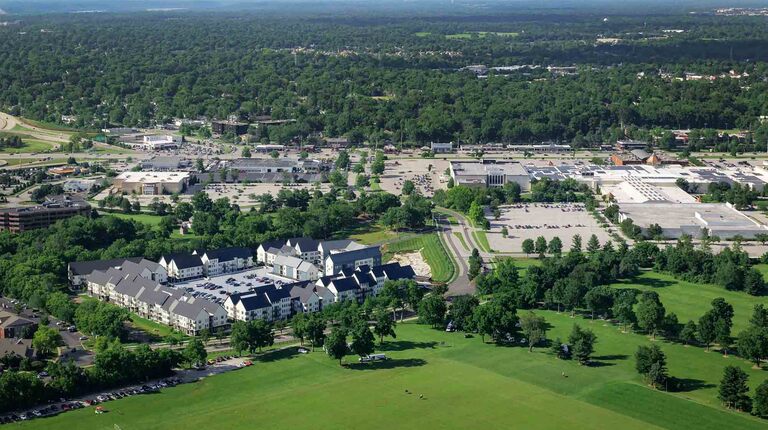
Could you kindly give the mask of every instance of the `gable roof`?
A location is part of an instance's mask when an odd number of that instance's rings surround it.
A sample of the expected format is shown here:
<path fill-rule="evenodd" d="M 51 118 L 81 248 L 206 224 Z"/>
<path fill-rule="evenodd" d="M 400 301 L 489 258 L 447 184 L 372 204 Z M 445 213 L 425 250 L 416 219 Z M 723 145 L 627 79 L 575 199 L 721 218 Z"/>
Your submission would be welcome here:
<path fill-rule="evenodd" d="M 278 265 L 290 267 L 295 268 L 299 268 L 303 260 L 297 257 L 292 256 L 288 255 L 280 254 L 276 256 L 274 261 L 274 265 Z"/>
<path fill-rule="evenodd" d="M 143 259 L 140 257 L 134 257 L 130 258 L 120 258 L 105 260 L 97 260 L 74 262 L 69 263 L 69 269 L 72 274 L 82 276 L 90 274 L 96 270 L 105 271 L 110 268 L 122 266 L 124 262 L 129 261 L 136 263 L 140 262 Z"/>
<path fill-rule="evenodd" d="M 10 354 L 19 356 L 20 357 L 32 358 L 34 355 L 34 351 L 32 347 L 32 341 L 25 339 L 0 339 L 0 357 L 2 357 Z"/>
<path fill-rule="evenodd" d="M 287 240 L 286 245 L 297 248 L 300 252 L 304 252 L 315 251 L 318 249 L 318 241 L 311 238 L 305 237 L 300 237 L 296 238 L 292 238 Z"/>
<path fill-rule="evenodd" d="M 357 290 L 360 288 L 355 279 L 353 278 L 338 278 L 331 281 L 330 285 L 331 285 L 339 292 Z"/>
<path fill-rule="evenodd" d="M 371 246 L 347 251 L 332 253 L 328 255 L 327 259 L 330 259 L 333 263 L 348 262 L 363 259 L 381 257 L 380 247 L 376 246 Z"/>
<path fill-rule="evenodd" d="M 178 269 L 185 269 L 194 267 L 198 267 L 203 265 L 199 255 L 188 254 L 184 253 L 177 254 L 173 254 L 165 255 L 162 257 L 169 265 L 172 260 Z"/>
<path fill-rule="evenodd" d="M 274 240 L 270 241 L 266 241 L 259 245 L 258 249 L 263 249 L 261 250 L 267 251 L 271 248 L 275 248 L 279 249 L 281 247 L 285 244 L 285 242 L 280 240 Z"/>

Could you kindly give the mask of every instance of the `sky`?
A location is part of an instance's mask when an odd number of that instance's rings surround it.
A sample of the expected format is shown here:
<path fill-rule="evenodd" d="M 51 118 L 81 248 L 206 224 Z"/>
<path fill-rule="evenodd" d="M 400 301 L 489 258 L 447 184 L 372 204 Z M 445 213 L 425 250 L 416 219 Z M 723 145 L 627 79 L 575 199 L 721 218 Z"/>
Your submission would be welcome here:
<path fill-rule="evenodd" d="M 305 12 L 341 10 L 345 9 L 378 11 L 415 10 L 439 13 L 443 11 L 463 12 L 494 11 L 505 9 L 554 9 L 581 10 L 593 12 L 603 11 L 618 13 L 634 4 L 634 10 L 656 11 L 663 10 L 681 11 L 691 9 L 699 10 L 716 7 L 733 6 L 752 7 L 759 6 L 768 7 L 768 0 L 0 0 L 0 10 L 4 10 L 9 14 L 30 14 L 93 11 L 113 12 L 144 11 L 151 9 L 176 8 L 187 10 L 267 10 L 280 8 Z"/>

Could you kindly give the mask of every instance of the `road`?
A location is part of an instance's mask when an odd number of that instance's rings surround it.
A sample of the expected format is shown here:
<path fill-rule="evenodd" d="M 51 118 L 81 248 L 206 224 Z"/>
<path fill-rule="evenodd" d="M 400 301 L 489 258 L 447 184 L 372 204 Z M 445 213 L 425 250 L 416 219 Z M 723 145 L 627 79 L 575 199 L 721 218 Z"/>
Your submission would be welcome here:
<path fill-rule="evenodd" d="M 444 243 L 447 244 L 447 250 L 452 258 L 457 264 L 457 270 L 456 277 L 448 284 L 448 296 L 455 296 L 474 293 L 475 288 L 467 277 L 468 269 L 468 254 L 464 247 L 454 235 L 454 227 L 443 214 L 435 213 L 435 219 L 439 225 L 440 235 Z"/>

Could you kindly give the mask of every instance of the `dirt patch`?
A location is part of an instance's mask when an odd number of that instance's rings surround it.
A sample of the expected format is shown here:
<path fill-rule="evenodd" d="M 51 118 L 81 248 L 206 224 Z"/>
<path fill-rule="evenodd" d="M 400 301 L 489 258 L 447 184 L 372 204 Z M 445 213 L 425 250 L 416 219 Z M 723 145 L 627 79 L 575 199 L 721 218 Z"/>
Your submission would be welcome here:
<path fill-rule="evenodd" d="M 414 252 L 394 254 L 389 262 L 397 262 L 403 265 L 411 265 L 417 276 L 423 276 L 429 278 L 431 277 L 431 267 L 427 264 L 420 251 L 416 251 Z"/>

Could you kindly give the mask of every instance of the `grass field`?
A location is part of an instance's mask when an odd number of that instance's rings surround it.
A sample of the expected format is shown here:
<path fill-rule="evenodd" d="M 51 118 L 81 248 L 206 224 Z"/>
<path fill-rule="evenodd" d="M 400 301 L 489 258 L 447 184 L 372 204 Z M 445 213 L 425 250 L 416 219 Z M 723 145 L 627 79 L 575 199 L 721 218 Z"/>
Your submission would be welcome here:
<path fill-rule="evenodd" d="M 381 349 L 391 359 L 383 363 L 342 367 L 320 351 L 304 355 L 296 354 L 294 349 L 266 354 L 253 367 L 165 390 L 158 394 L 132 397 L 104 404 L 107 414 L 95 415 L 90 407 L 51 418 L 23 422 L 16 427 L 30 429 L 181 429 L 192 428 L 241 429 L 439 429 L 498 428 L 521 429 L 668 429 L 681 430 L 765 429 L 766 422 L 721 408 L 715 397 L 715 386 L 726 364 L 740 365 L 750 373 L 752 388 L 763 379 L 745 363 L 696 348 L 660 343 L 667 355 L 671 374 L 687 381 L 688 392 L 668 393 L 647 389 L 636 374 L 632 356 L 638 345 L 649 343 L 644 336 L 620 333 L 615 327 L 550 312 L 541 312 L 552 326 L 548 337 L 566 337 L 575 321 L 594 330 L 598 339 L 595 355 L 596 366 L 584 366 L 555 359 L 542 348 L 530 353 L 524 347 L 502 347 L 482 343 L 479 337 L 465 339 L 461 333 L 448 333 L 409 323 L 397 325 L 397 339 L 387 341 Z M 349 355 L 344 361 L 351 364 L 357 359 Z"/>
<path fill-rule="evenodd" d="M 519 274 L 521 278 L 525 275 L 529 267 L 536 266 L 541 266 L 541 260 L 533 258 L 515 258 L 515 264 L 519 271 Z"/>
<path fill-rule="evenodd" d="M 363 224 L 360 228 L 340 233 L 338 238 L 348 238 L 364 244 L 369 245 L 380 243 L 390 240 L 396 237 L 396 233 L 379 224 Z"/>
<path fill-rule="evenodd" d="M 652 290 L 657 292 L 667 311 L 676 313 L 681 323 L 691 320 L 697 321 L 704 313 L 711 308 L 711 302 L 714 298 L 721 297 L 733 306 L 734 312 L 732 335 L 736 335 L 742 330 L 747 327 L 754 305 L 758 303 L 768 304 L 768 297 L 754 297 L 742 292 L 730 291 L 716 285 L 702 284 L 696 284 L 678 280 L 671 276 L 654 272 L 645 272 L 633 281 L 617 283 L 611 286 L 618 288 L 636 288 L 640 290 Z"/>
<path fill-rule="evenodd" d="M 448 39 L 471 39 L 472 37 L 476 37 L 483 38 L 489 35 L 499 36 L 504 37 L 515 37 L 519 35 L 519 33 L 513 32 L 496 32 L 478 31 L 476 32 L 469 32 L 449 34 L 445 36 Z"/>
<path fill-rule="evenodd" d="M 455 271 L 455 267 L 453 261 L 446 251 L 436 232 L 386 244 L 383 248 L 383 260 L 388 261 L 393 254 L 400 253 L 419 251 L 428 265 L 430 266 L 433 280 L 439 282 L 448 282 L 453 278 Z"/>
<path fill-rule="evenodd" d="M 49 143 L 21 133 L 11 132 L 0 132 L 0 138 L 8 138 L 14 136 L 19 136 L 22 140 L 23 146 L 19 148 L 5 148 L 0 151 L 0 153 L 13 154 L 18 153 L 41 152 L 47 151 L 53 148 L 53 144 Z"/>
<path fill-rule="evenodd" d="M 140 213 L 134 214 L 115 213 L 109 212 L 103 212 L 100 214 L 107 216 L 113 216 L 118 218 L 131 220 L 149 225 L 154 227 L 160 224 L 161 217 L 157 215 Z"/>

